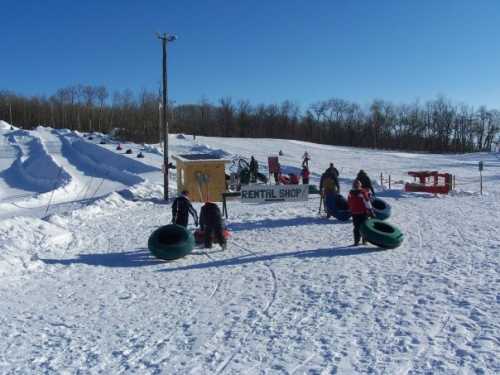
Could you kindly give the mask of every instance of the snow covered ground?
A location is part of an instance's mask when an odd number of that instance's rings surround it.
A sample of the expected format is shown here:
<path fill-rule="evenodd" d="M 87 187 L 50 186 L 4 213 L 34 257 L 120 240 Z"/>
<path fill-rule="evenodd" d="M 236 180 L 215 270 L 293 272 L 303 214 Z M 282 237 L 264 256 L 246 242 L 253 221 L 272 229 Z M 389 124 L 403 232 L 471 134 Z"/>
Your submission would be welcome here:
<path fill-rule="evenodd" d="M 372 246 L 352 247 L 352 225 L 318 216 L 319 197 L 312 195 L 307 203 L 245 204 L 230 202 L 228 223 L 232 234 L 227 251 L 195 249 L 191 255 L 169 263 L 152 258 L 146 246 L 150 232 L 171 220 L 170 206 L 162 204 L 162 158 L 157 147 L 126 144 L 117 152 L 115 143 L 100 134 L 89 140 L 79 133 L 40 127 L 29 132 L 0 123 L 0 373 L 253 374 L 345 374 L 356 373 L 391 374 L 492 374 L 500 372 L 500 287 L 499 264 L 500 238 L 500 158 L 499 154 L 431 155 L 335 147 L 287 140 L 215 138 L 170 138 L 171 153 L 213 152 L 256 157 L 263 167 L 269 155 L 285 152 L 280 161 L 287 171 L 297 168 L 306 149 L 312 157 L 313 182 L 317 183 L 321 172 L 333 161 L 341 172 L 341 189 L 345 193 L 358 170 L 365 169 L 375 180 L 380 173 L 391 174 L 392 181 L 408 180 L 408 170 L 439 170 L 457 175 L 457 190 L 447 197 L 405 193 L 397 183 L 391 190 L 376 186 L 377 193 L 393 206 L 391 221 L 405 232 L 405 242 L 398 249 L 382 251 Z M 484 194 L 480 196 L 477 163 L 484 160 Z M 171 193 L 175 193 L 175 173 L 171 174 Z M 146 158 L 135 158 L 141 148 Z M 130 156 L 123 153 L 128 147 L 134 151 Z"/>

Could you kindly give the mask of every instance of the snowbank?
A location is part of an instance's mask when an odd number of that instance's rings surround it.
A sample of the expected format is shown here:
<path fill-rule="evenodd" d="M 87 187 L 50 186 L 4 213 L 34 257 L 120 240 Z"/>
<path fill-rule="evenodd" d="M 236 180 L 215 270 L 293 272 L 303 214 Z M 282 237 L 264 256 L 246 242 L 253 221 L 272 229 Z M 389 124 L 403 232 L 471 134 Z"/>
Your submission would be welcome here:
<path fill-rule="evenodd" d="M 34 270 L 44 265 L 39 258 L 58 250 L 64 249 L 72 240 L 72 233 L 55 225 L 42 220 L 30 217 L 17 217 L 10 219 L 0 221 L 0 276 L 10 276 Z"/>
<path fill-rule="evenodd" d="M 9 143 L 18 151 L 18 155 L 16 159 L 9 168 L 2 173 L 2 176 L 10 186 L 25 190 L 39 192 L 41 193 L 56 189 L 69 183 L 71 176 L 58 165 L 55 162 L 39 138 L 24 130 L 17 130 L 8 135 Z"/>

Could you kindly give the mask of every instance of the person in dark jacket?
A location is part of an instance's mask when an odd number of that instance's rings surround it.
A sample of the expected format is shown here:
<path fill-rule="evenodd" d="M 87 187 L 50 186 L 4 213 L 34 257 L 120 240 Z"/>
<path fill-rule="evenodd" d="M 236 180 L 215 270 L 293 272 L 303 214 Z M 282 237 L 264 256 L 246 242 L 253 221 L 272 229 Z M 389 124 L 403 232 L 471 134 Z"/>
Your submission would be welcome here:
<path fill-rule="evenodd" d="M 215 240 L 224 250 L 226 247 L 226 240 L 224 236 L 224 225 L 221 212 L 217 204 L 212 202 L 206 202 L 202 207 L 200 213 L 200 228 L 204 233 L 204 244 L 205 248 L 212 248 L 212 241 Z"/>
<path fill-rule="evenodd" d="M 333 174 L 338 180 L 339 174 L 339 172 L 337 168 L 336 169 L 333 163 L 330 163 L 329 168 L 324 172 L 328 174 Z"/>
<path fill-rule="evenodd" d="M 368 191 L 362 188 L 362 183 L 357 179 L 353 181 L 352 189 L 349 193 L 348 198 L 348 204 L 352 214 L 353 224 L 354 246 L 358 245 L 361 238 L 360 227 L 368 218 L 373 216 L 372 208 Z M 367 243 L 363 238 L 363 244 Z"/>
<path fill-rule="evenodd" d="M 330 192 L 339 193 L 340 191 L 338 177 L 329 167 L 322 175 L 320 179 L 320 191 L 323 192 Z"/>
<path fill-rule="evenodd" d="M 356 178 L 361 182 L 363 188 L 368 190 L 371 191 L 372 195 L 375 195 L 371 180 L 364 170 L 360 170 L 358 173 Z"/>
<path fill-rule="evenodd" d="M 250 177 L 250 181 L 251 183 L 255 183 L 257 179 L 258 169 L 258 163 L 254 157 L 255 156 L 251 156 L 251 159 L 249 165 Z"/>
<path fill-rule="evenodd" d="M 196 211 L 193 207 L 189 199 L 189 192 L 186 190 L 184 190 L 179 197 L 174 200 L 172 206 L 172 223 L 187 227 L 188 224 L 189 214 L 191 214 L 195 222 L 195 225 L 198 226 L 198 216 Z"/>

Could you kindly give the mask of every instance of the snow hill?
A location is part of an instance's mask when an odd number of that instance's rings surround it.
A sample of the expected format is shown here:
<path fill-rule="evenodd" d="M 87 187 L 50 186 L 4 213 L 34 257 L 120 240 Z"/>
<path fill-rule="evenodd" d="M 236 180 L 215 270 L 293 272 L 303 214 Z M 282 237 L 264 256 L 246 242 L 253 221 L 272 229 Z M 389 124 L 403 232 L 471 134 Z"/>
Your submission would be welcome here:
<path fill-rule="evenodd" d="M 318 216 L 319 196 L 311 195 L 308 202 L 260 204 L 230 203 L 228 224 L 232 234 L 227 251 L 195 249 L 191 255 L 171 263 L 154 259 L 147 249 L 147 239 L 154 229 L 171 221 L 170 207 L 162 202 L 161 148 L 122 143 L 123 151 L 116 150 L 117 143 L 103 134 L 94 134 L 90 140 L 85 134 L 42 127 L 27 132 L 0 121 L 0 368 L 0 373 L 213 374 L 470 374 L 500 374 L 500 292 L 499 261 L 500 239 L 500 156 L 496 154 L 436 155 L 354 149 L 286 140 L 191 137 L 170 136 L 171 153 L 212 152 L 230 157 L 255 155 L 264 170 L 268 156 L 283 152 L 280 162 L 287 172 L 298 170 L 304 150 L 311 154 L 312 183 L 318 183 L 321 172 L 333 161 L 341 173 L 341 192 L 346 193 L 358 169 L 364 169 L 377 182 L 381 173 L 392 176 L 392 190 L 375 183 L 375 190 L 394 207 L 390 220 L 405 232 L 405 242 L 398 249 L 382 251 L 372 246 L 352 247 L 352 224 Z M 456 174 L 457 190 L 447 197 L 401 191 L 408 170 L 438 170 Z M 484 161 L 484 195 L 479 194 L 478 161 Z M 171 194 L 175 194 L 175 173 L 171 173 Z M 146 158 L 135 157 L 141 149 Z"/>

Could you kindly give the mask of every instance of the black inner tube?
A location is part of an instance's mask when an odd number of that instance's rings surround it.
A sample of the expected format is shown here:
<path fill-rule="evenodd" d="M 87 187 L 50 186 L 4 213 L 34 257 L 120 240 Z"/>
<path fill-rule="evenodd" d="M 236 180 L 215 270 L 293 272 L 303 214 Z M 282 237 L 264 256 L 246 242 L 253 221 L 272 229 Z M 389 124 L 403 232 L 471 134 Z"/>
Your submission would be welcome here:
<path fill-rule="evenodd" d="M 176 244 L 185 240 L 186 239 L 185 232 L 180 230 L 169 227 L 170 228 L 160 230 L 159 234 L 158 235 L 158 241 L 159 243 L 167 245 L 171 245 Z"/>
<path fill-rule="evenodd" d="M 336 203 L 338 210 L 347 210 L 349 209 L 347 201 L 343 196 L 339 195 L 338 194 Z"/>
<path fill-rule="evenodd" d="M 375 199 L 372 203 L 373 208 L 377 209 L 378 210 L 384 210 L 386 207 L 386 205 L 383 201 Z"/>
<path fill-rule="evenodd" d="M 374 229 L 375 229 L 382 232 L 390 234 L 395 232 L 395 229 L 391 226 L 385 223 L 376 221 L 373 225 Z"/>

